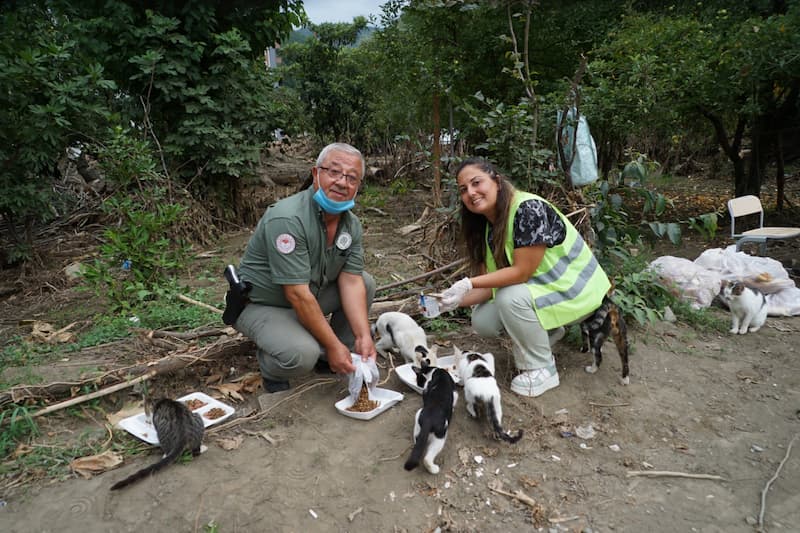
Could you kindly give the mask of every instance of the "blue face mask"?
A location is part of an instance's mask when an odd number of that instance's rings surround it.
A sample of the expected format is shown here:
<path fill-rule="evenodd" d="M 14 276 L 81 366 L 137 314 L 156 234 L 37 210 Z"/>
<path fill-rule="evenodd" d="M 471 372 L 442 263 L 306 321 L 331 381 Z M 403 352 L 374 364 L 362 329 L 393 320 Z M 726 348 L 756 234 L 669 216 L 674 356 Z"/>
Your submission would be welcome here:
<path fill-rule="evenodd" d="M 322 210 L 329 214 L 340 214 L 353 208 L 355 204 L 354 198 L 346 201 L 334 201 L 327 197 L 320 187 L 318 188 L 313 196 L 314 201 L 322 208 Z"/>

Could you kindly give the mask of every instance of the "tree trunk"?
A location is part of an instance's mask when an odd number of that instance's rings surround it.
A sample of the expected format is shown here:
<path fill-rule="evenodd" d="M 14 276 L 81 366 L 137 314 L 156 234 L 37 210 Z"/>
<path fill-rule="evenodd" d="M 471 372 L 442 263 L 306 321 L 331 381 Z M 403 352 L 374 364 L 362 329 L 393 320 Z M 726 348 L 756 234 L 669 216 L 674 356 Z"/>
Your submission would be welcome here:
<path fill-rule="evenodd" d="M 433 146 L 432 150 L 433 178 L 433 199 L 435 207 L 442 207 L 441 177 L 441 149 L 440 140 L 441 134 L 440 111 L 440 97 L 437 91 L 433 96 Z"/>
<path fill-rule="evenodd" d="M 785 171 L 784 164 L 782 132 L 778 132 L 776 140 L 776 176 L 777 198 L 777 210 L 782 212 L 784 200 Z"/>

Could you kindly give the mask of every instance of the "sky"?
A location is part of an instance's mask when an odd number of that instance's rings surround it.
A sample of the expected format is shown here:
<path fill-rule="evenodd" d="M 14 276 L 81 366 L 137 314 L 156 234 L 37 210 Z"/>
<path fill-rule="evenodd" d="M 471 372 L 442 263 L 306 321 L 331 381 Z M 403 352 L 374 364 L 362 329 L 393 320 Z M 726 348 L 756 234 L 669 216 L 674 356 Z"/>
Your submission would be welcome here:
<path fill-rule="evenodd" d="M 353 18 L 360 15 L 366 17 L 373 13 L 377 18 L 381 13 L 380 6 L 388 0 L 304 0 L 303 4 L 306 12 L 312 23 L 319 24 L 326 22 L 352 22 Z"/>

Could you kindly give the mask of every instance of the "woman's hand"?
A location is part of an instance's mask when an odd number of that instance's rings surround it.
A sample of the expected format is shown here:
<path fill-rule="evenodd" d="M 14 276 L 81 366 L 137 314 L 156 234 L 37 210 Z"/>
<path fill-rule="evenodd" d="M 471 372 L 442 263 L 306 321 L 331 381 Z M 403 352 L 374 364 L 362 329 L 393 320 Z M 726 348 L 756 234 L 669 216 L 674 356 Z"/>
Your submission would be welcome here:
<path fill-rule="evenodd" d="M 473 286 L 469 278 L 465 277 L 455 283 L 449 288 L 442 293 L 441 300 L 440 310 L 445 311 L 449 311 L 458 307 L 464 299 L 465 296 L 472 290 Z"/>

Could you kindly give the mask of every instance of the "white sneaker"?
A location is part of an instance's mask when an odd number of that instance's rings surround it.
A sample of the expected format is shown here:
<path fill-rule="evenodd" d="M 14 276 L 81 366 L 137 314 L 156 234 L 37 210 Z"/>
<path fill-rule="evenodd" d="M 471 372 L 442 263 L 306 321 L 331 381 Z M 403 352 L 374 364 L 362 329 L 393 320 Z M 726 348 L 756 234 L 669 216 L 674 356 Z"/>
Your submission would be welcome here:
<path fill-rule="evenodd" d="M 548 331 L 549 339 L 549 343 L 551 347 L 564 338 L 566 332 L 565 328 L 562 326 L 555 329 Z"/>
<path fill-rule="evenodd" d="M 512 379 L 511 386 L 511 390 L 517 394 L 524 396 L 536 397 L 553 388 L 559 386 L 559 377 L 554 362 L 550 366 L 538 369 L 524 371 Z"/>

